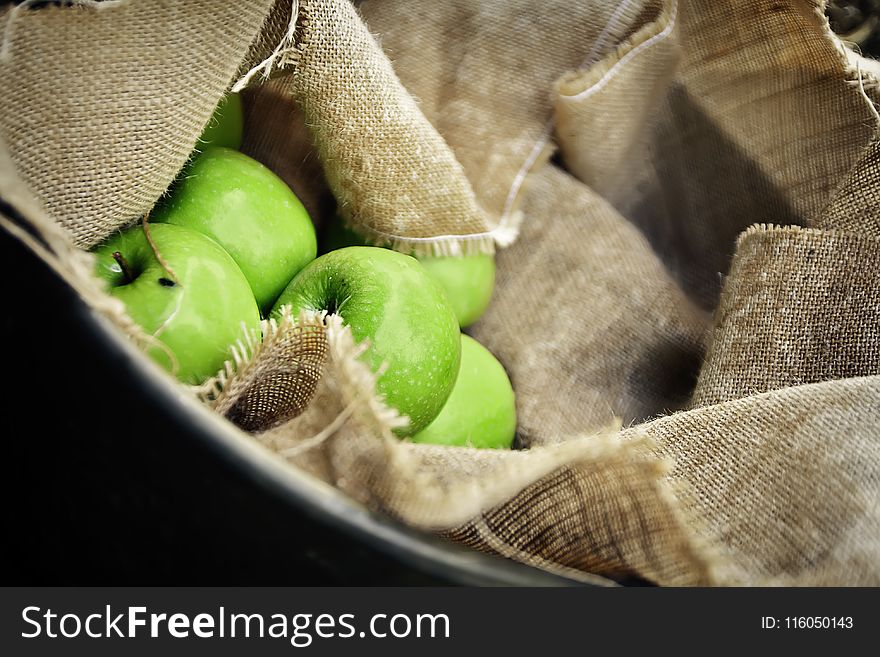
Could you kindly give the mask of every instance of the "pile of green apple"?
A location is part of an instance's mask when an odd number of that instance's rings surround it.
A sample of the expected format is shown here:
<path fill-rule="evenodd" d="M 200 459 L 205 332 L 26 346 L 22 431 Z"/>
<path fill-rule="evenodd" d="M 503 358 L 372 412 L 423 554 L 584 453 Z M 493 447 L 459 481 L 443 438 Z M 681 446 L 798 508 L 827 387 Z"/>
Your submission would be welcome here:
<path fill-rule="evenodd" d="M 243 124 L 240 98 L 231 94 L 218 107 L 193 158 L 147 220 L 113 236 L 95 250 L 97 275 L 107 283 L 109 293 L 122 301 L 132 319 L 157 340 L 147 354 L 185 383 L 198 384 L 219 371 L 245 330 L 259 331 L 261 317 L 280 316 L 283 307 L 338 315 L 357 341 L 369 344 L 361 358 L 378 374 L 377 387 L 387 402 L 410 420 L 397 434 L 417 442 L 492 448 L 510 448 L 516 427 L 514 395 L 508 376 L 494 355 L 460 330 L 477 320 L 489 304 L 496 272 L 492 255 L 414 258 L 385 248 L 366 245 L 335 218 L 325 240 L 326 253 L 317 258 L 316 232 L 307 211 L 287 185 L 264 165 L 239 152 Z"/>

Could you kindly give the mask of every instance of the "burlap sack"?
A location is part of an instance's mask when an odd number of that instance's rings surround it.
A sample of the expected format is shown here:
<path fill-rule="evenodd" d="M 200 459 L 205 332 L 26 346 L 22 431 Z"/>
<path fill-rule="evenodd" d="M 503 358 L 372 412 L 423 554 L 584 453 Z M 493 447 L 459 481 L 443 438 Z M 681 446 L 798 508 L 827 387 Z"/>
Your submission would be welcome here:
<path fill-rule="evenodd" d="M 489 249 L 522 225 L 520 240 L 498 254 L 498 285 L 491 308 L 472 333 L 503 360 L 517 391 L 520 451 L 497 452 L 412 445 L 392 437 L 400 418 L 376 396 L 374 376 L 357 358 L 360 348 L 335 318 L 286 317 L 240 345 L 235 362 L 196 392 L 278 454 L 369 506 L 476 548 L 595 583 L 594 574 L 672 584 L 880 584 L 880 464 L 877 242 L 875 112 L 870 102 L 877 84 L 831 37 L 819 5 L 807 0 L 766 2 L 634 1 L 583 3 L 370 1 L 359 4 L 365 24 L 346 2 L 315 0 L 290 13 L 277 6 L 261 31 L 228 60 L 204 119 L 224 88 L 246 75 L 253 88 L 267 68 L 292 66 L 292 74 L 247 91 L 246 149 L 276 168 L 320 215 L 333 211 L 330 190 L 355 228 L 407 251 Z M 3 222 L 68 278 L 89 301 L 124 324 L 124 314 L 87 279 L 87 263 L 52 222 L 72 233 L 105 234 L 110 227 L 60 205 L 70 178 L 39 188 L 24 166 L 33 151 L 8 113 L 0 121 L 12 158 L 0 159 Z M 149 208 L 147 203 L 115 213 L 114 228 Z M 100 151 L 85 149 L 86 171 L 95 173 Z M 83 206 L 119 201 L 82 194 Z M 555 142 L 564 168 L 547 162 Z M 186 61 L 199 61 L 200 45 L 192 45 Z M 14 79 L 7 59 L 2 84 Z"/>

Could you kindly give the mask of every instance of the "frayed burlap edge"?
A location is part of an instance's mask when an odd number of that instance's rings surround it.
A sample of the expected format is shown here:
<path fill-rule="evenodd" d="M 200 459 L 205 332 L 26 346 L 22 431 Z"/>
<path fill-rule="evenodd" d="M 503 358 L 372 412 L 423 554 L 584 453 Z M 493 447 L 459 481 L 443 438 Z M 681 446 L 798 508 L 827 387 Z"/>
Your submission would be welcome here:
<path fill-rule="evenodd" d="M 279 41 L 270 53 L 263 59 L 249 68 L 231 87 L 230 92 L 235 93 L 242 92 L 245 88 L 268 81 L 274 75 L 295 67 L 301 52 L 301 48 L 298 37 L 301 32 L 298 28 L 299 22 L 299 0 L 290 0 L 290 12 L 284 32 Z M 274 20 L 274 16 L 270 14 L 266 21 Z M 283 19 L 277 19 L 277 24 L 282 24 Z"/>
<path fill-rule="evenodd" d="M 327 344 L 323 319 L 325 315 L 302 311 L 297 318 L 292 313 L 290 306 L 283 306 L 279 317 L 262 321 L 260 331 L 251 330 L 231 348 L 232 357 L 217 374 L 196 388 L 197 396 L 212 409 L 247 431 L 263 431 L 288 421 L 303 412 L 311 401 L 322 374 L 326 358 Z"/>
<path fill-rule="evenodd" d="M 777 233 L 783 233 L 813 235 L 826 237 L 828 236 L 832 237 L 836 235 L 845 235 L 852 238 L 853 233 L 833 228 L 806 227 L 795 225 L 779 225 L 771 223 L 756 223 L 751 225 L 741 232 L 737 238 L 735 245 L 735 251 L 739 251 L 742 246 L 743 242 L 749 239 L 756 234 Z M 872 241 L 871 237 L 860 236 L 867 241 Z"/>
<path fill-rule="evenodd" d="M 495 246 L 502 247 L 508 246 L 515 241 L 522 219 L 521 213 L 513 213 L 495 228 L 487 232 L 464 235 L 442 235 L 431 237 L 404 237 L 382 232 L 346 219 L 345 224 L 348 228 L 359 235 L 369 244 L 387 247 L 405 254 L 417 256 L 455 256 L 485 254 L 495 254 Z M 552 152 L 552 148 L 543 162 L 546 162 Z"/>
<path fill-rule="evenodd" d="M 671 36 L 677 27 L 678 7 L 678 0 L 672 0 L 665 3 L 663 8 L 655 18 L 641 27 L 625 41 L 621 43 L 601 60 L 585 70 L 575 70 L 562 75 L 555 84 L 555 91 L 559 96 L 568 97 L 586 95 L 597 91 L 632 59 L 648 49 L 655 43 Z"/>
<path fill-rule="evenodd" d="M 304 451 L 322 447 L 352 421 L 357 427 L 344 437 L 344 448 L 382 455 L 373 463 L 370 490 L 351 491 L 356 497 L 374 507 L 378 506 L 411 524 L 435 530 L 453 527 L 476 516 L 486 509 L 504 502 L 529 483 L 578 456 L 585 457 L 608 448 L 611 434 L 590 437 L 591 443 L 568 442 L 547 450 L 548 457 L 525 473 L 519 462 L 499 471 L 498 482 L 474 481 L 456 488 L 456 504 L 448 505 L 447 491 L 437 484 L 436 478 L 425 474 L 409 446 L 393 435 L 392 430 L 406 421 L 396 410 L 388 406 L 376 389 L 377 376 L 359 357 L 367 345 L 355 342 L 350 330 L 337 315 L 326 316 L 329 357 L 321 385 L 333 387 L 346 417 L 335 416 L 325 423 L 329 430 L 318 437 L 297 435 L 296 428 L 291 423 L 257 435 L 258 439 L 296 464 L 296 457 Z M 347 489 L 352 480 L 338 474 L 336 483 Z"/>
<path fill-rule="evenodd" d="M 296 325 L 308 325 L 323 327 L 320 317 L 304 311 L 299 318 L 294 318 L 288 306 L 284 306 L 280 318 L 272 318 L 260 321 L 260 330 L 246 328 L 242 337 L 231 348 L 232 358 L 225 361 L 221 369 L 212 377 L 197 386 L 191 386 L 200 400 L 222 416 L 240 391 L 240 379 L 246 379 L 263 353 L 267 350 Z"/>
<path fill-rule="evenodd" d="M 492 532 L 484 515 L 500 509 L 528 487 L 565 468 L 587 468 L 603 459 L 633 459 L 642 464 L 648 485 L 674 522 L 670 532 L 679 538 L 673 572 L 682 572 L 664 583 L 720 583 L 724 564 L 721 556 L 692 529 L 700 525 L 687 517 L 677 499 L 678 490 L 665 478 L 671 467 L 667 459 L 657 457 L 653 441 L 630 430 L 624 441 L 617 428 L 528 451 L 499 451 L 417 445 L 395 438 L 392 430 L 406 421 L 376 393 L 376 376 L 359 357 L 367 345 L 356 341 L 338 316 L 300 317 L 297 321 L 324 322 L 329 350 L 324 372 L 312 402 L 302 415 L 272 429 L 254 434 L 254 439 L 290 464 L 340 489 L 371 510 L 387 513 L 411 526 L 454 538 L 456 530 L 466 526 L 479 534 L 480 549 L 565 577 L 594 584 L 597 576 L 523 551 Z M 424 457 L 431 450 L 445 450 L 449 458 L 489 462 L 487 469 L 462 476 Z M 246 372 L 248 353 L 242 350 L 243 361 L 222 380 L 222 387 L 231 391 L 238 372 Z M 292 317 L 278 326 L 295 327 Z M 257 348 L 249 353 L 258 359 L 262 352 Z"/>
<path fill-rule="evenodd" d="M 847 82 L 858 88 L 877 124 L 880 128 L 880 114 L 877 109 L 876 104 L 880 98 L 880 66 L 875 60 L 871 60 L 862 56 L 854 49 L 847 47 L 846 43 L 832 30 L 828 16 L 826 12 L 827 0 L 809 0 L 813 6 L 813 11 L 822 34 L 831 46 L 838 59 Z"/>
<path fill-rule="evenodd" d="M 441 257 L 452 257 L 485 254 L 494 254 L 496 246 L 502 248 L 511 245 L 517 238 L 523 217 L 522 211 L 509 214 L 494 230 L 472 235 L 441 236 L 426 238 L 412 238 L 395 236 L 363 226 L 340 214 L 346 228 L 361 237 L 367 244 L 392 249 L 405 254 L 422 257 L 436 256 Z M 532 170 L 539 168 L 548 161 L 556 149 L 553 145 L 547 143 Z"/>
<path fill-rule="evenodd" d="M 507 246 L 515 240 L 521 217 L 509 215 L 492 227 L 485 211 L 479 204 L 462 167 L 447 144 L 423 114 L 395 74 L 392 66 L 353 7 L 343 0 L 300 0 L 296 64 L 293 69 L 294 95 L 304 112 L 325 168 L 325 175 L 347 223 L 369 243 L 387 245 L 396 250 L 415 255 L 456 255 L 494 252 L 496 246 Z M 411 132 L 411 139 L 403 144 L 417 144 L 409 155 L 413 161 L 429 162 L 431 174 L 448 182 L 441 194 L 424 180 L 412 187 L 414 180 L 381 168 L 383 149 L 365 149 L 360 145 L 340 141 L 339 136 L 345 133 L 345 120 L 338 117 L 340 106 L 353 101 L 337 92 L 330 101 L 325 97 L 328 87 L 349 83 L 322 60 L 328 55 L 318 46 L 319 36 L 334 46 L 346 45 L 343 39 L 351 38 L 352 57 L 363 56 L 363 61 L 354 62 L 384 85 L 374 101 L 380 107 L 399 117 L 397 122 L 380 121 L 372 129 L 372 141 L 384 141 L 405 119 Z M 394 217 L 383 216 L 385 205 L 373 185 L 364 184 L 377 169 L 383 172 L 378 178 L 384 187 L 394 189 L 399 202 Z M 405 234 L 388 231 L 392 224 L 400 226 L 403 219 L 411 222 L 407 231 L 415 233 L 427 226 L 427 234 Z M 340 36 L 328 32 L 341 25 L 351 29 L 339 29 Z M 420 175 L 429 177 L 424 169 Z"/>

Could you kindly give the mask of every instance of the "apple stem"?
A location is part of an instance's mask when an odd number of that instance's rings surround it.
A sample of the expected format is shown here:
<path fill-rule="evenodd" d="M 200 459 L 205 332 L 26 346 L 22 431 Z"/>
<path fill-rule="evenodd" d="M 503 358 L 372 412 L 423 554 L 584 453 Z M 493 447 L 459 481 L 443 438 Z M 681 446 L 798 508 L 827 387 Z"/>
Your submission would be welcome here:
<path fill-rule="evenodd" d="M 128 284 L 134 281 L 135 277 L 128 262 L 123 255 L 118 251 L 116 251 L 111 255 L 120 267 L 124 278 L 124 284 Z"/>
<path fill-rule="evenodd" d="M 142 225 L 145 236 L 151 248 L 159 263 L 168 274 L 172 282 L 178 285 L 181 284 L 174 271 L 162 256 L 151 235 L 149 220 L 149 211 L 144 217 Z"/>

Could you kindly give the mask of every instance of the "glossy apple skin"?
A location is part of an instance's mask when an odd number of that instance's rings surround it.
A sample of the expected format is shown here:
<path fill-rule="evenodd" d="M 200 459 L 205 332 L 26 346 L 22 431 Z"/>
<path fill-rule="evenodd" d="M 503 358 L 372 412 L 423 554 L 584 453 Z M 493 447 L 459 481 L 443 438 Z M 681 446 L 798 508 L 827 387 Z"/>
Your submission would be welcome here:
<path fill-rule="evenodd" d="M 516 429 L 515 395 L 505 369 L 491 352 L 469 336 L 461 334 L 461 363 L 455 386 L 446 404 L 433 422 L 411 438 L 412 442 L 494 449 L 510 449 L 514 438 Z"/>
<path fill-rule="evenodd" d="M 176 376 L 185 383 L 196 384 L 217 373 L 230 354 L 230 346 L 244 335 L 243 324 L 251 329 L 259 329 L 259 313 L 249 285 L 235 262 L 218 244 L 197 232 L 173 225 L 150 225 L 150 233 L 157 248 L 180 282 L 176 284 L 157 259 L 144 233 L 143 227 L 139 225 L 114 236 L 95 251 L 97 275 L 108 283 L 108 292 L 123 302 L 130 317 L 149 334 L 154 336 L 171 350 L 177 361 Z M 127 285 L 120 267 L 111 255 L 119 250 L 137 277 Z M 153 359 L 168 370 L 173 372 L 172 363 L 165 351 L 153 346 L 148 352 Z"/>
<path fill-rule="evenodd" d="M 494 256 L 487 254 L 476 254 L 464 256 L 415 256 L 433 278 L 438 281 L 445 291 L 461 328 L 468 327 L 480 318 L 489 305 L 494 288 L 495 278 L 495 265 Z M 364 240 L 345 225 L 342 219 L 337 216 L 333 218 L 324 233 L 321 246 L 322 253 L 348 246 L 365 245 Z"/>
<path fill-rule="evenodd" d="M 294 310 L 325 310 L 336 314 L 349 326 L 356 341 L 369 340 L 369 346 L 363 357 L 374 372 L 384 363 L 388 366 L 378 379 L 377 386 L 387 403 L 409 418 L 409 426 L 396 431 L 399 436 L 413 435 L 425 427 L 437 416 L 452 390 L 458 372 L 460 353 L 459 327 L 442 289 L 413 258 L 387 249 L 357 246 L 335 250 L 314 260 L 293 279 L 278 300 L 272 312 L 277 315 L 283 305 L 290 304 Z"/>
<path fill-rule="evenodd" d="M 311 219 L 299 200 L 282 180 L 256 160 L 228 148 L 211 148 L 196 157 L 151 217 L 151 223 L 170 223 L 196 230 L 215 240 L 231 255 L 249 282 L 261 311 L 266 311 L 297 272 L 315 258 L 317 249 L 315 231 Z"/>
<path fill-rule="evenodd" d="M 446 292 L 461 327 L 465 328 L 479 319 L 488 307 L 494 287 L 495 277 L 495 267 L 494 256 L 487 254 L 475 254 L 463 256 L 421 256 L 417 259 L 433 278 L 439 282 Z"/>
<path fill-rule="evenodd" d="M 243 112 L 241 99 L 238 94 L 228 94 L 219 103 L 201 136 L 197 145 L 197 150 L 203 150 L 211 146 L 219 146 L 234 149 L 240 148 L 242 142 L 243 128 Z"/>

